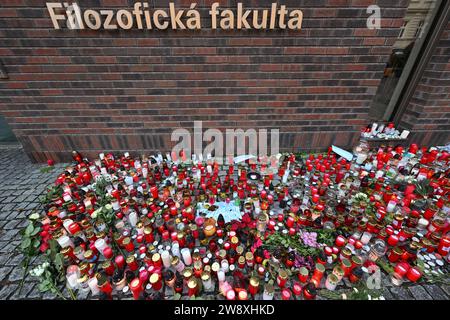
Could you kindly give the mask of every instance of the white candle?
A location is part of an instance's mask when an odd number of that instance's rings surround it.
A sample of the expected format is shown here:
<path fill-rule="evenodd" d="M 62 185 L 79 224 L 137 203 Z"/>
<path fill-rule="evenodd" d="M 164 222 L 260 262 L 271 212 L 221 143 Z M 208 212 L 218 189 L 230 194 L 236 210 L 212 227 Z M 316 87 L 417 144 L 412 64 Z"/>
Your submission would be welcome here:
<path fill-rule="evenodd" d="M 125 183 L 130 186 L 131 185 L 133 185 L 133 177 L 129 176 L 125 177 Z"/>
<path fill-rule="evenodd" d="M 225 259 L 221 261 L 221 268 L 224 272 L 228 272 L 229 268 L 229 264 L 227 260 Z"/>
<path fill-rule="evenodd" d="M 77 288 L 79 284 L 78 283 L 78 278 L 77 274 L 73 273 L 66 276 L 68 285 L 71 289 L 75 289 Z"/>
<path fill-rule="evenodd" d="M 284 176 L 283 174 L 282 183 L 286 184 L 288 179 L 289 173 L 290 170 L 286 170 Z"/>
<path fill-rule="evenodd" d="M 138 219 L 137 213 L 134 211 L 132 211 L 129 215 L 129 222 L 132 227 L 135 227 L 137 223 Z"/>
<path fill-rule="evenodd" d="M 217 273 L 217 276 L 219 283 L 223 283 L 225 280 L 225 272 L 223 270 L 219 270 Z"/>
<path fill-rule="evenodd" d="M 378 125 L 377 123 L 373 123 L 372 125 L 371 132 L 374 133 L 375 133 L 376 130 Z"/>
<path fill-rule="evenodd" d="M 100 238 L 96 240 L 94 244 L 98 251 L 103 254 L 103 250 L 107 247 L 106 241 L 102 238 Z"/>
<path fill-rule="evenodd" d="M 163 252 L 162 250 L 161 257 L 162 261 L 165 268 L 169 268 L 171 265 L 171 257 L 169 251 L 165 250 Z"/>
<path fill-rule="evenodd" d="M 68 226 L 69 227 L 73 222 L 74 221 L 70 219 L 66 219 L 65 221 L 64 219 L 63 225 L 67 232 L 69 232 Z"/>
<path fill-rule="evenodd" d="M 405 130 L 403 130 L 400 136 L 400 138 L 405 139 L 407 138 L 410 132 L 411 131 Z"/>
<path fill-rule="evenodd" d="M 212 287 L 212 282 L 211 277 L 207 277 L 209 278 L 206 280 L 202 280 L 204 290 L 206 291 L 210 291 L 211 290 L 213 286 Z"/>
<path fill-rule="evenodd" d="M 364 232 L 361 238 L 361 242 L 364 244 L 368 244 L 372 236 L 370 233 L 366 232 Z"/>
<path fill-rule="evenodd" d="M 358 153 L 357 156 L 356 162 L 357 164 L 361 164 L 367 159 L 368 155 L 364 153 Z"/>
<path fill-rule="evenodd" d="M 63 195 L 63 198 L 65 202 L 70 202 L 72 199 L 70 193 L 65 192 Z"/>
<path fill-rule="evenodd" d="M 180 253 L 179 243 L 178 242 L 174 242 L 171 249 L 173 255 L 178 257 L 181 258 Z"/>
<path fill-rule="evenodd" d="M 96 277 L 93 277 L 89 279 L 88 282 L 89 287 L 93 296 L 97 295 L 99 292 L 100 291 L 98 287 L 98 282 Z"/>
<path fill-rule="evenodd" d="M 386 211 L 390 213 L 394 211 L 396 204 L 396 202 L 391 200 L 392 201 L 389 201 L 387 206 Z"/>
<path fill-rule="evenodd" d="M 68 246 L 74 247 L 73 243 L 70 238 L 66 235 L 64 235 L 57 239 L 57 241 L 62 248 L 63 248 L 70 247 Z"/>
<path fill-rule="evenodd" d="M 181 250 L 181 254 L 183 258 L 185 265 L 189 266 L 190 265 L 192 264 L 192 260 L 191 253 L 189 248 L 184 248 L 182 249 Z"/>

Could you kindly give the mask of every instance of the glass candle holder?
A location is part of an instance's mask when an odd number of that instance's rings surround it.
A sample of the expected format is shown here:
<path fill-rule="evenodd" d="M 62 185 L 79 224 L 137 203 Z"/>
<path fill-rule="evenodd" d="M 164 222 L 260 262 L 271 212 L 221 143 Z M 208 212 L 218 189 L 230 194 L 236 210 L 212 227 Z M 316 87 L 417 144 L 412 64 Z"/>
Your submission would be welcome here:
<path fill-rule="evenodd" d="M 273 300 L 274 294 L 274 288 L 272 284 L 270 283 L 269 283 L 264 286 L 263 299 L 264 300 Z"/>
<path fill-rule="evenodd" d="M 344 276 L 344 270 L 339 266 L 335 266 L 333 270 L 333 274 L 337 277 L 339 283 L 341 281 Z"/>
<path fill-rule="evenodd" d="M 334 291 L 336 287 L 339 282 L 339 281 L 338 277 L 334 274 L 329 274 L 326 280 L 325 285 L 326 289 L 331 290 L 329 291 Z"/>
<path fill-rule="evenodd" d="M 210 292 L 214 289 L 210 273 L 205 271 L 203 271 L 201 277 L 202 282 L 204 291 L 206 292 Z"/>
<path fill-rule="evenodd" d="M 379 239 L 378 238 L 372 246 L 369 252 L 369 259 L 375 262 L 376 261 L 386 253 L 386 244 L 383 240 Z"/>

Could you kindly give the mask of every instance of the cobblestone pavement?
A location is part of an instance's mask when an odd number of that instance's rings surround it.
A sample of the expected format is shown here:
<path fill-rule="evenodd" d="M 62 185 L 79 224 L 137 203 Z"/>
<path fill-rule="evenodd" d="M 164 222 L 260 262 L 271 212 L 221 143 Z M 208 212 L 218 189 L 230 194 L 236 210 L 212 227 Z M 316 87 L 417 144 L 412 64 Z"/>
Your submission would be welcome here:
<path fill-rule="evenodd" d="M 29 275 L 26 277 L 20 295 L 18 289 L 23 276 L 23 270 L 19 265 L 23 256 L 17 251 L 20 243 L 20 236 L 19 232 L 26 224 L 26 217 L 36 210 L 40 210 L 38 197 L 43 194 L 47 186 L 53 183 L 56 177 L 66 165 L 57 163 L 51 172 L 40 172 L 45 165 L 31 163 L 21 147 L 15 146 L 0 146 L 0 299 L 54 299 L 53 295 L 49 293 L 42 294 L 39 290 L 36 280 Z M 383 295 L 386 299 L 450 300 L 450 286 L 446 285 L 427 284 L 419 285 L 406 285 L 399 287 L 394 287 L 390 282 L 387 276 L 383 275 L 382 279 Z M 31 263 L 35 265 L 39 262 L 35 260 Z"/>

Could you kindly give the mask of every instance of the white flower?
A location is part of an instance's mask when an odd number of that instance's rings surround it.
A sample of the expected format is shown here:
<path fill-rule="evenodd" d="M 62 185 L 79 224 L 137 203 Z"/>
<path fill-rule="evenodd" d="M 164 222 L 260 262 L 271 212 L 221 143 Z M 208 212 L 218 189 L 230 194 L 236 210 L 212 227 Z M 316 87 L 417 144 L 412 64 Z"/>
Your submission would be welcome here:
<path fill-rule="evenodd" d="M 93 219 L 97 218 L 98 214 L 101 210 L 101 208 L 100 208 L 96 210 L 91 214 L 91 216 Z"/>
<path fill-rule="evenodd" d="M 49 264 L 48 262 L 45 262 L 41 265 L 39 265 L 30 271 L 30 274 L 33 276 L 40 277 L 45 271 L 48 268 Z"/>
<path fill-rule="evenodd" d="M 40 217 L 38 213 L 34 213 L 30 215 L 29 218 L 31 220 L 36 220 Z"/>
<path fill-rule="evenodd" d="M 379 299 L 380 300 L 385 300 L 385 297 L 384 296 L 380 296 Z"/>

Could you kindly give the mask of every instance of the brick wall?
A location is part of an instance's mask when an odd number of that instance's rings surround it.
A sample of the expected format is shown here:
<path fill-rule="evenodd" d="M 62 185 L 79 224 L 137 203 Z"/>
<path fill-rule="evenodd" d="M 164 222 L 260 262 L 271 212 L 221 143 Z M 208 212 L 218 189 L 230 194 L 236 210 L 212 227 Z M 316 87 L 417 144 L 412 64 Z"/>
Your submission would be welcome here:
<path fill-rule="evenodd" d="M 449 60 L 450 54 L 450 21 L 442 34 L 439 41 L 409 104 L 402 117 L 401 125 L 412 130 L 412 135 L 411 140 L 427 145 L 432 144 L 436 145 L 450 143 L 450 64 Z"/>
<path fill-rule="evenodd" d="M 43 0 L 1 0 L 0 5 L 0 56 L 11 78 L 0 82 L 0 108 L 10 125 L 30 156 L 37 161 L 44 161 L 48 156 L 60 159 L 70 157 L 69 151 L 76 149 L 86 154 L 95 154 L 102 150 L 167 150 L 171 148 L 170 134 L 174 128 L 192 128 L 194 120 L 203 120 L 203 128 L 280 128 L 280 143 L 283 150 L 321 150 L 333 143 L 345 147 L 350 146 L 357 140 L 360 128 L 367 124 L 369 106 L 383 73 L 383 69 L 402 24 L 408 0 L 300 0 L 278 1 L 290 9 L 301 8 L 304 14 L 302 31 L 213 31 L 204 26 L 201 31 L 88 31 L 54 30 Z M 82 8 L 130 8 L 134 1 L 118 0 L 77 1 Z M 367 6 L 375 3 L 381 7 L 382 30 L 366 29 Z M 209 17 L 206 11 L 214 0 L 198 0 L 197 7 L 203 8 L 202 17 Z M 269 1 L 243 1 L 247 7 L 271 6 Z M 236 7 L 236 1 L 219 1 L 222 7 Z M 158 7 L 167 8 L 167 1 L 149 1 Z M 188 7 L 192 1 L 173 1 L 180 6 Z"/>

